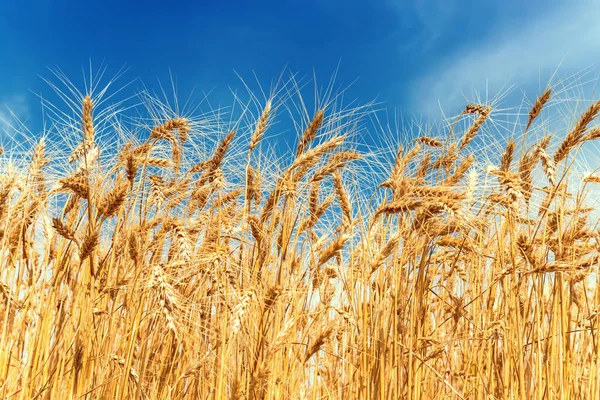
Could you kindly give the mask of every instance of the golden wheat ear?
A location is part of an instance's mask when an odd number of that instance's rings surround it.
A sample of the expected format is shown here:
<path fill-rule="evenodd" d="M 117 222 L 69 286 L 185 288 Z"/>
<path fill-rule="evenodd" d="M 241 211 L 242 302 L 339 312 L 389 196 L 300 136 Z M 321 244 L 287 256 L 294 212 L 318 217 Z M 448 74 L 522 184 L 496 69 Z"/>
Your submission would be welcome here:
<path fill-rule="evenodd" d="M 542 110 L 546 104 L 550 100 L 552 89 L 548 88 L 537 98 L 535 103 L 530 111 L 527 124 L 524 132 L 526 133 L 536 118 L 540 115 Z"/>
<path fill-rule="evenodd" d="M 258 120 L 254 131 L 251 137 L 249 147 L 249 152 L 252 152 L 256 147 L 266 131 L 271 111 L 272 101 L 268 100 Z"/>
<path fill-rule="evenodd" d="M 468 145 L 472 141 L 479 131 L 485 122 L 489 117 L 491 113 L 491 107 L 489 106 L 485 107 L 481 106 L 477 108 L 477 112 L 478 116 L 462 137 L 458 151 L 460 151 Z"/>
<path fill-rule="evenodd" d="M 568 156 L 571 151 L 579 144 L 582 143 L 587 126 L 594 120 L 600 111 L 600 100 L 592 105 L 581 115 L 575 126 L 567 135 L 555 153 L 554 158 L 555 165 L 559 163 Z"/>

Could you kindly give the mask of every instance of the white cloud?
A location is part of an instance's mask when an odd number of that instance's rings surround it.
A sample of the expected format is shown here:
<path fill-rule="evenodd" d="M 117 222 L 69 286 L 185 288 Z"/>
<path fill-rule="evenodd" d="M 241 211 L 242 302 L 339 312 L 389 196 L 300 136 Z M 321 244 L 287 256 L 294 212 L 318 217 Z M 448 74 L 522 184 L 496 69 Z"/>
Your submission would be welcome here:
<path fill-rule="evenodd" d="M 445 109 L 454 109 L 475 91 L 485 94 L 487 88 L 491 96 L 509 84 L 516 84 L 522 88 L 535 90 L 546 85 L 557 69 L 559 77 L 598 65 L 600 50 L 600 4 L 592 1 L 566 2 L 562 7 L 544 13 L 544 8 L 540 6 L 540 13 L 525 25 L 517 26 L 509 21 L 501 24 L 500 32 L 471 47 L 464 47 L 426 71 L 422 77 L 413 82 L 411 89 L 411 101 L 417 113 L 438 114 L 440 105 Z"/>
<path fill-rule="evenodd" d="M 12 96 L 0 98 L 0 138 L 12 133 L 22 125 L 19 121 L 24 122 L 30 117 L 30 112 L 26 97 L 23 95 L 14 95 Z"/>

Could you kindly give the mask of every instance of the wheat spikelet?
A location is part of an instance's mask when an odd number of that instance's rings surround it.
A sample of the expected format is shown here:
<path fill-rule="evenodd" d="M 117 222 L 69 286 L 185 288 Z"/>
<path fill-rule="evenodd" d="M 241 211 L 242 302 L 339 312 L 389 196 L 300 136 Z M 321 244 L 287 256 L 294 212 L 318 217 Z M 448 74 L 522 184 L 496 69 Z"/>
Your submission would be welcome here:
<path fill-rule="evenodd" d="M 352 211 L 351 204 L 343 185 L 342 180 L 341 173 L 337 172 L 333 174 L 333 179 L 335 191 L 341 208 L 344 220 L 344 226 L 349 227 L 352 223 Z"/>
<path fill-rule="evenodd" d="M 224 189 L 227 184 L 224 173 L 222 168 L 216 168 L 212 173 L 211 180 L 210 178 L 211 183 L 215 190 L 220 189 Z"/>
<path fill-rule="evenodd" d="M 256 217 L 252 215 L 248 216 L 248 222 L 250 226 L 251 230 L 251 232 L 256 241 L 259 245 L 263 242 L 264 238 L 263 234 L 261 230 L 261 225 L 257 217 Z"/>
<path fill-rule="evenodd" d="M 465 198 L 467 202 L 471 202 L 474 200 L 476 191 L 477 189 L 478 180 L 479 176 L 478 171 L 471 169 L 467 175 L 467 187 L 465 193 Z"/>
<path fill-rule="evenodd" d="M 320 182 L 318 181 L 313 181 L 311 184 L 311 188 L 309 194 L 308 200 L 310 212 L 313 213 L 317 210 L 319 202 L 319 196 Z"/>
<path fill-rule="evenodd" d="M 447 152 L 444 154 L 434 162 L 431 168 L 435 170 L 442 168 L 445 168 L 447 171 L 454 164 L 458 157 L 458 154 L 456 150 L 457 146 L 457 143 L 452 143 L 449 147 Z"/>
<path fill-rule="evenodd" d="M 167 328 L 177 336 L 177 331 L 175 322 L 175 318 L 173 314 L 174 310 L 179 307 L 180 302 L 174 289 L 167 279 L 163 266 L 159 265 L 152 266 L 152 268 L 150 281 L 148 283 L 149 288 L 153 289 L 158 295 L 159 304 L 163 315 L 167 323 Z"/>
<path fill-rule="evenodd" d="M 397 247 L 401 238 L 401 232 L 399 231 L 390 237 L 384 246 L 375 257 L 371 260 L 370 265 L 371 273 L 375 272 L 381 265 L 386 258 L 390 256 Z"/>
<path fill-rule="evenodd" d="M 280 285 L 275 285 L 271 287 L 270 287 L 264 300 L 264 308 L 267 309 L 272 309 L 276 301 L 282 293 L 282 286 Z"/>
<path fill-rule="evenodd" d="M 42 168 L 51 160 L 45 157 L 45 140 L 42 138 L 35 147 L 33 155 L 30 164 L 30 173 L 35 176 L 40 173 Z"/>
<path fill-rule="evenodd" d="M 291 334 L 292 330 L 295 326 L 296 321 L 293 317 L 285 322 L 283 327 L 275 337 L 273 341 L 270 343 L 269 348 L 267 352 L 267 359 L 271 357 L 275 353 L 285 344 L 288 338 Z"/>
<path fill-rule="evenodd" d="M 8 211 L 8 205 L 12 189 L 13 184 L 12 182 L 8 182 L 0 191 L 0 218 L 5 221 L 5 216 Z"/>
<path fill-rule="evenodd" d="M 484 123 L 488 118 L 491 112 L 491 108 L 492 107 L 488 106 L 484 108 L 483 107 L 483 111 L 479 112 L 479 116 L 475 120 L 466 132 L 461 140 L 460 145 L 458 149 L 460 151 L 470 143 L 476 135 Z"/>
<path fill-rule="evenodd" d="M 546 136 L 539 142 L 538 146 L 536 146 L 536 150 L 540 148 L 544 150 L 547 150 L 547 148 L 550 142 L 552 136 L 551 134 Z"/>
<path fill-rule="evenodd" d="M 184 227 L 180 226 L 176 226 L 174 229 L 175 245 L 176 250 L 181 259 L 186 262 L 190 262 L 193 248 L 194 247 L 191 239 L 188 233 Z"/>
<path fill-rule="evenodd" d="M 520 178 L 522 182 L 523 192 L 526 202 L 529 204 L 533 191 L 533 183 L 532 172 L 540 157 L 540 153 L 536 147 L 532 150 L 524 155 L 519 166 L 519 172 Z"/>
<path fill-rule="evenodd" d="M 65 238 L 65 239 L 73 241 L 77 243 L 76 235 L 74 230 L 69 227 L 63 222 L 60 219 L 56 218 L 52 218 L 52 225 L 53 227 L 59 235 Z"/>
<path fill-rule="evenodd" d="M 165 201 L 167 197 L 167 193 L 164 180 L 162 177 L 155 175 L 150 175 L 149 179 L 151 191 L 151 204 L 158 208 L 162 206 Z"/>
<path fill-rule="evenodd" d="M 582 115 L 571 132 L 566 136 L 564 140 L 556 151 L 554 157 L 555 164 L 557 164 L 569 155 L 572 149 L 582 142 L 584 132 L 587 128 L 588 124 L 592 122 L 600 111 L 600 100 L 590 106 Z"/>
<path fill-rule="evenodd" d="M 68 159 L 69 162 L 72 163 L 82 158 L 86 154 L 90 152 L 91 150 L 97 146 L 95 142 L 87 140 L 84 140 L 76 146 L 73 150 L 71 154 Z"/>
<path fill-rule="evenodd" d="M 492 193 L 486 196 L 485 195 L 485 199 L 495 204 L 498 204 L 503 206 L 508 207 L 512 204 L 511 203 L 508 199 L 507 196 L 501 193 Z"/>
<path fill-rule="evenodd" d="M 470 155 L 464 159 L 457 167 L 454 171 L 452 175 L 445 180 L 441 185 L 447 185 L 451 186 L 455 185 L 460 181 L 467 171 L 474 163 L 475 159 L 473 155 Z"/>
<path fill-rule="evenodd" d="M 446 197 L 455 200 L 459 201 L 464 199 L 464 193 L 459 193 L 452 191 L 452 187 L 442 186 L 418 186 L 411 189 L 415 196 L 419 196 L 423 198 L 431 198 L 433 199 L 441 197 Z"/>
<path fill-rule="evenodd" d="M 246 191 L 245 196 L 248 203 L 255 201 L 256 203 L 260 203 L 261 197 L 261 187 L 260 174 L 255 171 L 252 167 L 248 166 L 246 176 Z"/>
<path fill-rule="evenodd" d="M 150 135 L 150 139 L 158 140 L 163 139 L 169 141 L 172 145 L 176 146 L 183 145 L 187 139 L 190 128 L 188 123 L 186 119 L 182 118 L 176 118 L 167 121 L 161 125 L 155 127 L 151 130 Z M 179 133 L 179 140 L 171 133 L 176 129 Z"/>
<path fill-rule="evenodd" d="M 522 198 L 524 196 L 523 183 L 521 179 L 519 174 L 500 170 L 490 170 L 489 173 L 496 175 L 500 184 L 505 190 L 510 201 L 512 206 L 515 206 L 518 199 Z"/>
<path fill-rule="evenodd" d="M 137 265 L 140 261 L 141 258 L 140 255 L 138 244 L 138 240 L 135 233 L 131 232 L 128 237 L 127 241 L 128 247 L 128 252 L 129 256 L 133 262 Z"/>
<path fill-rule="evenodd" d="M 548 88 L 539 96 L 530 111 L 528 121 L 525 130 L 526 133 L 533 122 L 540 114 L 543 108 L 550 98 L 551 97 L 552 89 Z"/>
<path fill-rule="evenodd" d="M 128 150 L 134 157 L 141 158 L 149 156 L 150 152 L 151 152 L 155 145 L 151 141 L 147 141 L 137 146 L 132 149 L 130 147 Z"/>
<path fill-rule="evenodd" d="M 469 242 L 467 237 L 455 237 L 447 235 L 436 240 L 435 243 L 436 245 L 444 247 L 452 247 L 458 249 L 462 249 L 465 251 L 473 251 L 473 246 Z"/>
<path fill-rule="evenodd" d="M 351 236 L 347 233 L 342 233 L 335 240 L 331 242 L 329 246 L 322 250 L 319 257 L 318 264 L 319 266 L 324 264 L 332 258 L 336 256 L 344 246 L 347 241 Z"/>
<path fill-rule="evenodd" d="M 41 139 L 36 146 L 30 162 L 30 166 L 29 170 L 31 182 L 35 189 L 38 194 L 42 194 L 46 192 L 46 187 L 44 181 L 44 176 L 41 170 L 51 161 L 45 155 L 45 143 L 44 139 Z"/>
<path fill-rule="evenodd" d="M 584 182 L 591 183 L 600 183 L 600 176 L 598 175 L 592 175 L 590 174 L 583 179 Z"/>
<path fill-rule="evenodd" d="M 500 170 L 505 172 L 509 172 L 513 159 L 515 147 L 515 143 L 513 139 L 510 139 L 507 144 L 506 147 L 505 151 L 502 156 L 500 166 Z"/>
<path fill-rule="evenodd" d="M 235 199 L 241 195 L 242 191 L 242 189 L 236 189 L 218 198 L 213 204 L 213 208 L 220 208 L 235 200 Z"/>
<path fill-rule="evenodd" d="M 333 330 L 330 327 L 322 332 L 314 339 L 309 347 L 308 347 L 304 357 L 303 362 L 306 363 L 314 354 L 318 352 L 325 343 L 328 338 L 332 335 Z"/>
<path fill-rule="evenodd" d="M 93 103 L 91 97 L 88 95 L 84 97 L 83 102 L 82 120 L 83 124 L 84 141 L 92 143 L 94 142 L 95 130 L 93 124 L 93 119 L 92 115 L 93 107 Z"/>
<path fill-rule="evenodd" d="M 302 232 L 313 227 L 316 223 L 325 213 L 329 208 L 333 202 L 335 197 L 331 194 L 320 204 L 318 204 L 316 199 L 314 200 L 315 204 L 310 204 L 310 215 L 301 222 L 298 229 L 298 232 Z M 344 224 L 349 225 L 346 221 L 346 217 L 344 217 Z"/>
<path fill-rule="evenodd" d="M 596 128 L 589 131 L 585 135 L 582 140 L 583 141 L 595 140 L 600 138 L 600 128 Z"/>
<path fill-rule="evenodd" d="M 231 327 L 231 335 L 234 336 L 240 331 L 242 323 L 247 315 L 249 310 L 253 303 L 256 298 L 256 294 L 253 290 L 249 290 L 242 295 L 240 300 L 233 312 Z"/>
<path fill-rule="evenodd" d="M 326 165 L 313 176 L 311 180 L 315 181 L 319 181 L 323 179 L 327 176 L 344 167 L 348 162 L 358 160 L 362 157 L 359 153 L 351 151 L 342 151 L 334 154 L 330 157 Z"/>
<path fill-rule="evenodd" d="M 132 186 L 133 186 L 138 170 L 140 164 L 139 159 L 135 157 L 133 153 L 130 153 L 127 155 L 125 167 L 126 165 L 126 174 L 131 187 Z"/>
<path fill-rule="evenodd" d="M 556 185 L 556 167 L 554 161 L 546 152 L 542 147 L 538 147 L 538 151 L 542 165 L 542 166 L 547 177 L 549 182 L 554 186 Z"/>
<path fill-rule="evenodd" d="M 88 199 L 89 189 L 89 184 L 87 180 L 83 175 L 79 174 L 75 174 L 68 177 L 60 179 L 58 182 L 61 188 L 67 190 L 84 199 Z"/>
<path fill-rule="evenodd" d="M 443 145 L 442 142 L 436 139 L 425 136 L 423 136 L 416 139 L 415 140 L 420 143 L 421 143 L 430 147 L 440 147 Z"/>
<path fill-rule="evenodd" d="M 163 128 L 169 131 L 177 130 L 179 135 L 178 137 L 180 145 L 183 146 L 185 143 L 189 135 L 190 127 L 189 123 L 188 123 L 187 119 L 183 118 L 175 118 L 167 121 L 163 124 Z"/>
<path fill-rule="evenodd" d="M 431 153 L 427 153 L 423 158 L 415 175 L 415 179 L 419 182 L 424 182 L 425 179 L 430 169 L 431 161 Z"/>
<path fill-rule="evenodd" d="M 304 131 L 300 139 L 298 144 L 296 153 L 296 157 L 299 157 L 305 150 L 307 145 L 315 139 L 316 135 L 322 124 L 324 119 L 324 110 L 322 109 L 317 112 L 312 120 Z"/>
<path fill-rule="evenodd" d="M 99 215 L 105 218 L 110 218 L 116 214 L 122 205 L 125 201 L 129 188 L 128 182 L 118 179 L 115 187 L 102 198 L 99 203 L 98 208 Z"/>
<path fill-rule="evenodd" d="M 177 173 L 179 169 L 181 164 L 181 160 L 183 152 L 181 147 L 179 146 L 181 145 L 173 145 L 172 147 L 171 158 L 173 165 L 174 171 Z"/>
<path fill-rule="evenodd" d="M 96 230 L 89 233 L 83 240 L 81 244 L 80 251 L 80 259 L 82 262 L 93 253 L 100 241 L 99 231 Z"/>
<path fill-rule="evenodd" d="M 405 154 L 401 157 L 399 159 L 396 163 L 396 166 L 403 171 L 406 166 L 421 152 L 422 148 L 420 145 L 415 145 Z"/>
<path fill-rule="evenodd" d="M 403 176 L 405 165 L 406 165 L 407 155 L 404 154 L 404 150 L 403 146 L 399 146 L 396 155 L 391 173 L 389 178 L 380 184 L 379 187 L 383 187 L 390 188 L 395 193 L 399 184 L 403 181 Z M 420 144 L 414 147 L 419 147 L 420 151 Z"/>
<path fill-rule="evenodd" d="M 203 185 L 197 188 L 192 192 L 188 203 L 187 208 L 192 212 L 197 209 L 202 210 L 207 203 L 209 198 L 215 190 L 215 186 L 208 184 Z"/>
<path fill-rule="evenodd" d="M 333 138 L 328 141 L 316 146 L 313 148 L 300 154 L 294 161 L 292 165 L 288 170 L 292 170 L 299 167 L 303 168 L 302 171 L 307 171 L 311 167 L 318 161 L 321 156 L 333 150 L 339 146 L 344 142 L 345 138 L 344 136 L 338 136 Z M 302 174 L 298 174 L 295 180 L 301 179 Z"/>
<path fill-rule="evenodd" d="M 407 212 L 412 211 L 424 205 L 424 201 L 420 199 L 411 199 L 404 197 L 396 199 L 391 202 L 387 204 L 383 204 L 376 210 L 375 216 L 378 216 L 382 214 L 393 214 Z"/>
<path fill-rule="evenodd" d="M 140 164 L 149 166 L 165 168 L 172 168 L 176 163 L 176 162 L 166 159 L 154 157 L 148 157 L 146 158 L 142 158 L 139 160 Z"/>
<path fill-rule="evenodd" d="M 249 147 L 249 151 L 252 152 L 259 142 L 266 131 L 270 113 L 271 111 L 271 100 L 268 100 L 265 106 L 261 115 L 258 120 L 254 131 L 251 137 Z"/>
<path fill-rule="evenodd" d="M 489 108 L 479 104 L 467 104 L 461 115 L 470 114 L 477 114 L 484 115 L 490 112 Z"/>
<path fill-rule="evenodd" d="M 209 162 L 207 161 L 203 161 L 193 165 L 188 171 L 187 174 L 189 175 L 201 172 L 202 171 L 209 165 Z"/>
<path fill-rule="evenodd" d="M 226 153 L 234 138 L 236 133 L 233 130 L 228 133 L 220 144 L 215 151 L 211 159 L 210 158 L 210 163 L 208 169 L 213 171 L 220 167 Z"/>

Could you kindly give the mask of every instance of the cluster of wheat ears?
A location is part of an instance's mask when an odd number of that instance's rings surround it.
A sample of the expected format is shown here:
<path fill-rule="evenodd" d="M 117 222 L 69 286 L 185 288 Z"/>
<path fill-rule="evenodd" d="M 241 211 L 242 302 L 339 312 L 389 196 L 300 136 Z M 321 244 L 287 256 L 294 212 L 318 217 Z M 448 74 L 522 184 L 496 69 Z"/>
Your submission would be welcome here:
<path fill-rule="evenodd" d="M 26 157 L 20 145 L 2 155 L 0 175 L 0 397 L 11 399 L 163 399 L 206 398 L 257 399 L 385 398 L 436 399 L 597 399 L 600 395 L 599 289 L 596 283 L 600 240 L 590 188 L 600 182 L 600 175 L 577 176 L 572 173 L 578 153 L 600 135 L 592 122 L 600 111 L 600 102 L 594 102 L 566 128 L 566 134 L 547 135 L 539 122 L 553 97 L 550 87 L 533 104 L 502 146 L 496 165 L 488 166 L 471 147 L 495 117 L 492 104 L 469 104 L 443 131 L 405 141 L 387 167 L 372 154 L 360 154 L 350 139 L 364 113 L 339 110 L 333 101 L 298 120 L 293 154 L 276 160 L 266 147 L 281 103 L 269 96 L 257 111 L 228 124 L 214 115 L 182 116 L 164 106 L 149 105 L 149 118 L 125 118 L 101 100 L 104 91 L 69 98 L 65 112 L 58 112 L 45 140 L 36 140 Z M 369 186 L 379 175 L 383 166 L 388 170 L 382 179 Z"/>

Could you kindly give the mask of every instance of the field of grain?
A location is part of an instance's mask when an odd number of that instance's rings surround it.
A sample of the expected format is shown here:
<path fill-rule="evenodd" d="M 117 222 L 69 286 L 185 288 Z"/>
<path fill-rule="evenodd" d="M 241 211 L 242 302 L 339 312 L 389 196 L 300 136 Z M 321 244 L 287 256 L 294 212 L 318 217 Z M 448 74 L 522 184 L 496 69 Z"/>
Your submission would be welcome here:
<path fill-rule="evenodd" d="M 184 112 L 146 93 L 133 109 L 110 102 L 115 89 L 80 91 L 66 81 L 53 87 L 64 101 L 48 105 L 46 132 L 5 149 L 0 161 L 0 397 L 10 399 L 500 399 L 596 399 L 600 396 L 598 252 L 600 248 L 595 185 L 600 184 L 600 173 L 580 174 L 575 166 L 600 136 L 594 121 L 600 110 L 600 102 L 587 99 L 582 112 L 563 122 L 544 116 L 556 99 L 550 86 L 524 111 L 510 114 L 496 109 L 494 104 L 467 104 L 462 113 L 422 135 L 402 136 L 386 149 L 360 145 L 362 135 L 378 135 L 374 109 L 342 107 L 334 95 L 308 108 L 293 84 L 269 96 L 238 100 L 239 117 L 221 110 Z M 293 116 L 287 133 L 279 135 L 278 117 Z M 510 135 L 493 136 L 496 124 L 509 126 Z M 291 150 L 279 157 L 274 143 L 284 141 Z"/>

